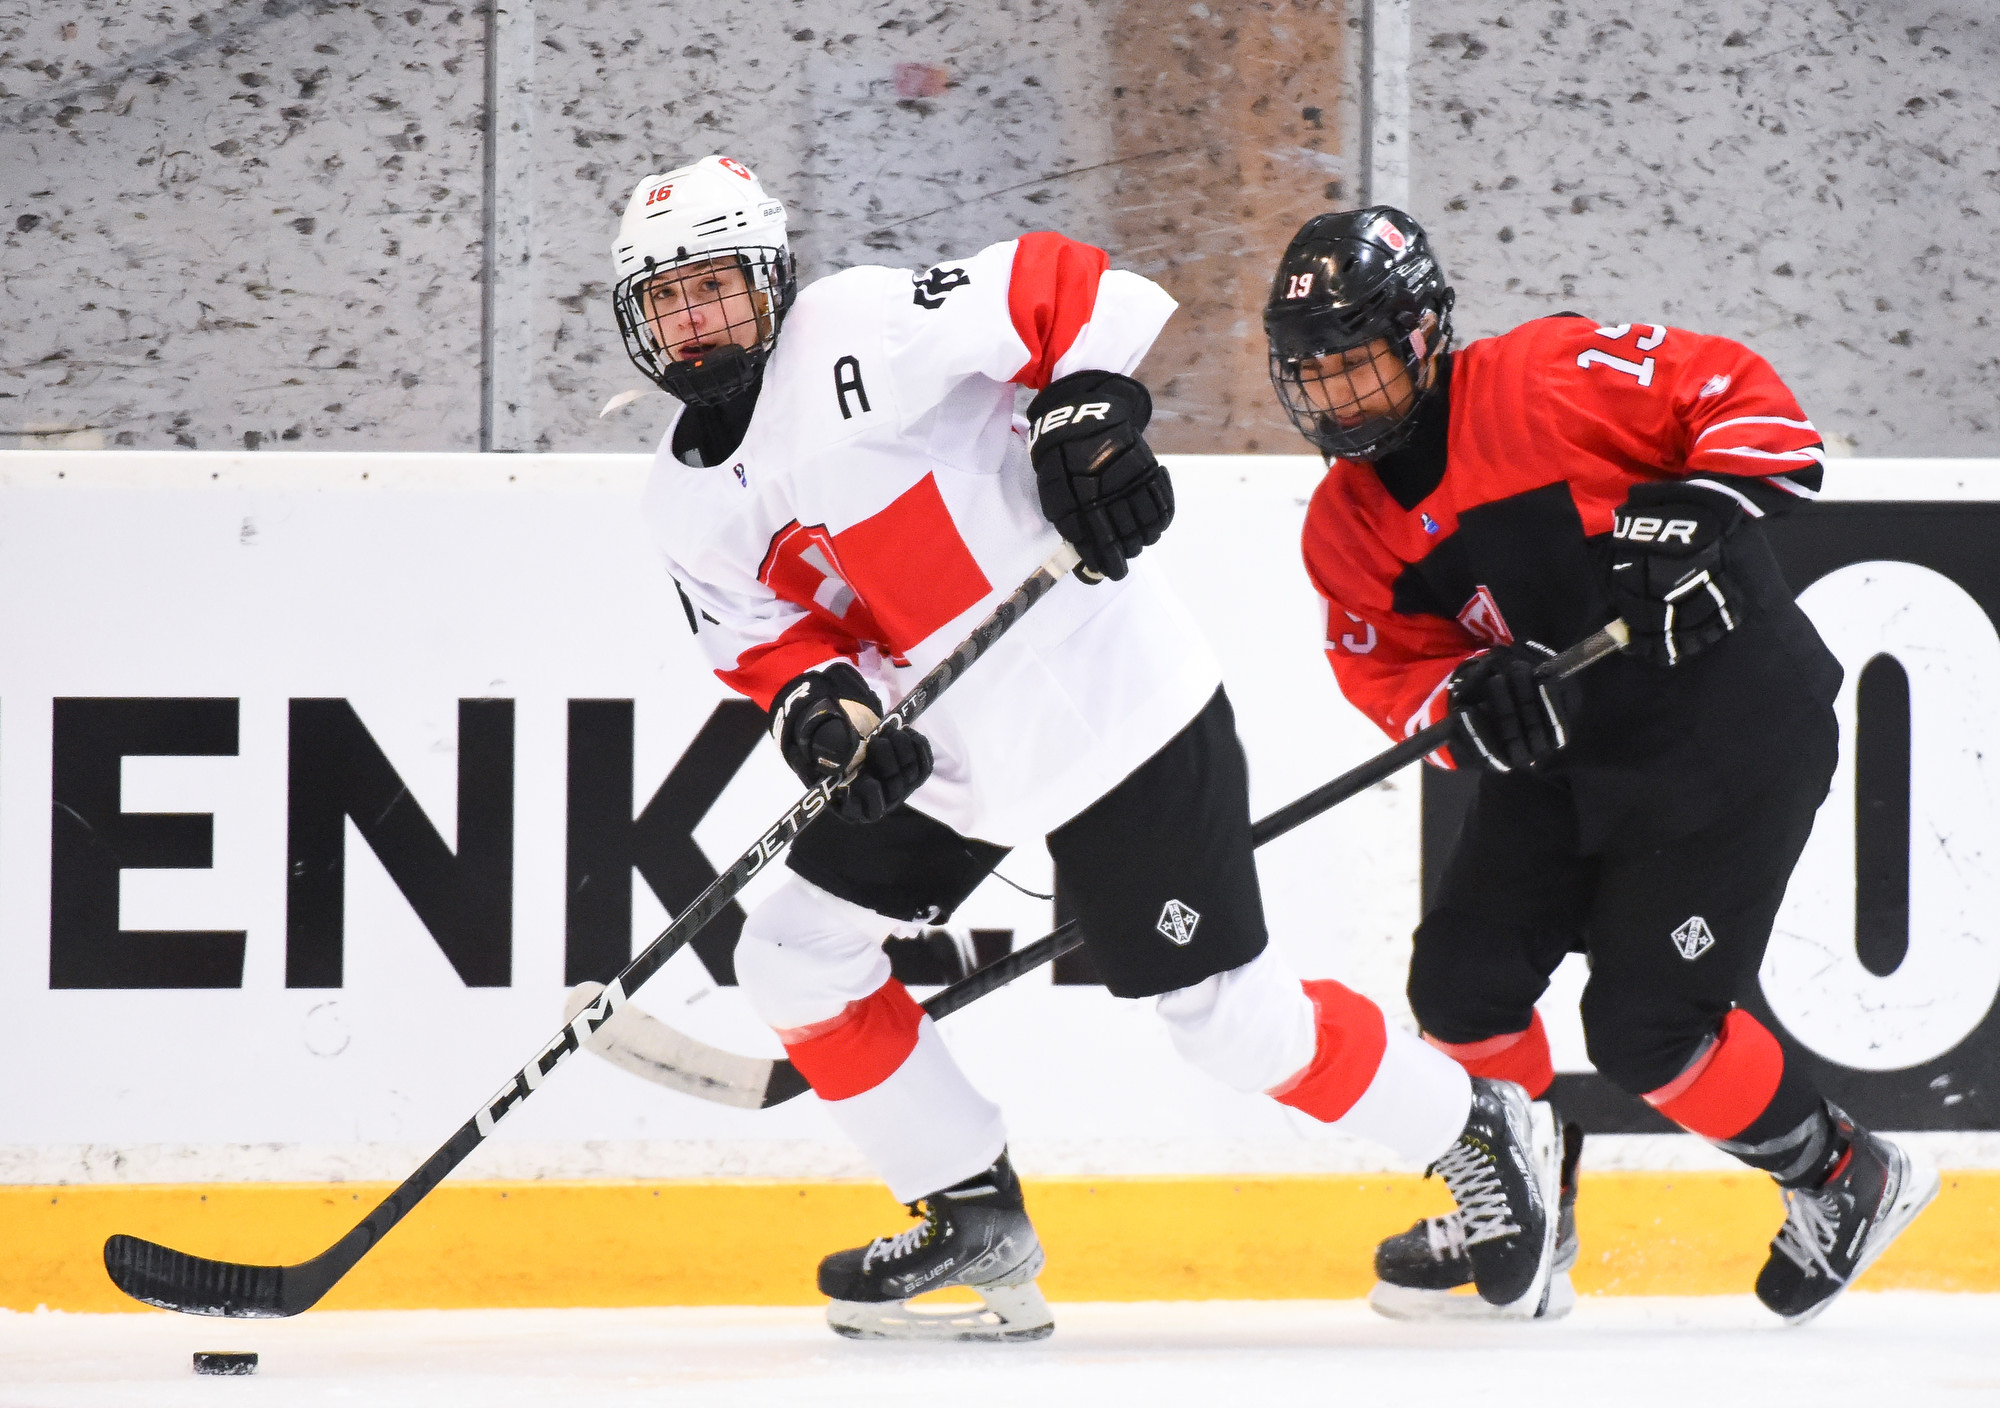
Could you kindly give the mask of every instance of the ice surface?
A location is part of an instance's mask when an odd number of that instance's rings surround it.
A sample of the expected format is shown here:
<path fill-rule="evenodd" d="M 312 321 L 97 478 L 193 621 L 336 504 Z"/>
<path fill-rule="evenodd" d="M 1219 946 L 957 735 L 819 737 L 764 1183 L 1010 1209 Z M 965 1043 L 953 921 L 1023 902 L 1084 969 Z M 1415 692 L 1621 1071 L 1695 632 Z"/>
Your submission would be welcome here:
<path fill-rule="evenodd" d="M 1892 1401 L 1901 1408 L 2000 1403 L 2000 1295 L 1851 1294 L 1808 1328 L 1786 1329 L 1747 1297 L 1692 1299 L 1587 1298 L 1567 1321 L 1549 1325 L 1414 1326 L 1380 1320 L 1357 1301 L 1058 1305 L 1056 1336 L 1037 1345 L 926 1346 L 844 1342 L 828 1333 L 818 1310 L 777 1308 L 311 1313 L 290 1322 L 223 1322 L 166 1315 L 0 1314 L 0 1408 L 181 1408 L 196 1405 L 374 1408 L 689 1408 L 977 1405 L 1184 1405 L 1479 1403 L 1482 1408 L 1543 1408 L 1552 1402 L 1632 1408 Z M 255 1379 L 196 1379 L 189 1366 L 194 1350 L 256 1350 L 263 1358 Z"/>

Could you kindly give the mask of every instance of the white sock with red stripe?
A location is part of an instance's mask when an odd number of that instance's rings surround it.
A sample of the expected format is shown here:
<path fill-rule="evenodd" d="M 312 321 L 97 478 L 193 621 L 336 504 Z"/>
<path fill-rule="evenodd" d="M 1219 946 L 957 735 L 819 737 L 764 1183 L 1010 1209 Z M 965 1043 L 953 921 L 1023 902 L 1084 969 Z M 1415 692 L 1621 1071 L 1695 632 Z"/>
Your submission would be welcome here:
<path fill-rule="evenodd" d="M 1317 1044 L 1314 1009 L 1293 969 L 1274 947 L 1268 947 L 1252 961 L 1156 999 L 1156 1008 L 1179 1055 L 1229 1088 L 1248 1093 L 1267 1091 L 1309 1064 Z"/>
<path fill-rule="evenodd" d="M 1386 1020 L 1375 1003 L 1332 980 L 1303 983 L 1273 947 L 1249 963 L 1158 999 L 1157 1007 L 1181 1056 L 1225 1084 L 1242 1091 L 1261 1091 L 1343 1132 L 1381 1143 L 1405 1159 L 1429 1164 L 1449 1148 L 1463 1128 L 1470 1108 L 1470 1081 L 1458 1064 Z"/>
<path fill-rule="evenodd" d="M 827 1113 L 870 1163 L 898 1201 L 908 1203 L 975 1175 L 995 1163 L 1008 1144 L 1001 1110 L 971 1085 L 928 1017 L 921 1018 L 907 1055 L 891 1073 L 869 1088 L 845 1098 L 823 1100 Z M 796 1063 L 800 1053 L 787 1046 Z"/>
<path fill-rule="evenodd" d="M 930 1021 L 891 974 L 880 938 L 899 926 L 792 877 L 748 918 L 736 952 L 737 975 L 755 1011 L 779 1033 L 788 1055 L 820 1096 L 828 1113 L 903 1202 L 915 1200 L 978 1173 L 996 1161 L 1006 1142 L 1000 1110 L 970 1085 Z"/>

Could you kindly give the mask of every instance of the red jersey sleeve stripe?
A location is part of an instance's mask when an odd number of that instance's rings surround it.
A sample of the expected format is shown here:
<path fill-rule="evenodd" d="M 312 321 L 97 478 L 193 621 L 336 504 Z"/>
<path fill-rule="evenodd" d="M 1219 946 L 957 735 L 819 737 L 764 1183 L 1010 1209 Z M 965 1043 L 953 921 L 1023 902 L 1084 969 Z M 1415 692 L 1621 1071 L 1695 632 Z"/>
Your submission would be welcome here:
<path fill-rule="evenodd" d="M 779 689 L 798 675 L 837 658 L 858 659 L 857 642 L 809 616 L 794 623 L 773 640 L 744 651 L 733 669 L 715 671 L 718 679 L 729 688 L 748 697 L 768 712 Z"/>
<path fill-rule="evenodd" d="M 1015 331 L 1029 351 L 1028 361 L 1009 380 L 1038 390 L 1048 386 L 1055 365 L 1072 346 L 1094 311 L 1099 281 L 1110 265 L 1106 252 L 1050 231 L 1024 234 L 1017 242 L 1009 285 L 1009 311 Z"/>

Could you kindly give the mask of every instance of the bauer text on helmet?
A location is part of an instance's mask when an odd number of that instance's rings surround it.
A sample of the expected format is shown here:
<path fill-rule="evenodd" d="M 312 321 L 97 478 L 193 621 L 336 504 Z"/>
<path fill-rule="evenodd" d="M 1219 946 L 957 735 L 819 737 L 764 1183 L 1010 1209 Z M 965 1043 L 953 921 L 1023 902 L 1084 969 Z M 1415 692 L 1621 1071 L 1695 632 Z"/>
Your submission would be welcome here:
<path fill-rule="evenodd" d="M 614 308 L 629 358 L 653 383 L 685 402 L 715 406 L 753 390 L 772 351 L 796 287 L 782 204 L 765 193 L 753 172 L 733 158 L 711 155 L 681 168 L 646 177 L 636 185 L 622 217 L 614 246 Z"/>
<path fill-rule="evenodd" d="M 1265 312 L 1272 383 L 1293 422 L 1324 454 L 1371 460 L 1396 449 L 1413 430 L 1416 410 L 1437 387 L 1436 359 L 1450 347 L 1453 297 L 1420 226 L 1403 212 L 1385 206 L 1318 216 L 1304 225 L 1284 252 Z"/>

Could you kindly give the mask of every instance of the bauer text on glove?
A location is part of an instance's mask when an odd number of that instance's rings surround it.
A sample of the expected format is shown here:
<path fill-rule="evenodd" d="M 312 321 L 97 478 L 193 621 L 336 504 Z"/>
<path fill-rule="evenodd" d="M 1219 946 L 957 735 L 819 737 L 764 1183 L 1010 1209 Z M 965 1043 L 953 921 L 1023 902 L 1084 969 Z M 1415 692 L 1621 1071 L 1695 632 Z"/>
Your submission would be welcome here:
<path fill-rule="evenodd" d="M 1611 608 L 1624 619 L 1632 633 L 1631 651 L 1663 666 L 1674 667 L 1722 639 L 1739 624 L 1744 597 L 1724 566 L 1727 542 L 1746 517 L 1740 506 L 1698 489 L 1669 481 L 1636 485 L 1615 514 L 1608 573 Z"/>
<path fill-rule="evenodd" d="M 1122 579 L 1128 572 L 1128 559 L 1157 541 L 1173 518 L 1174 504 L 1170 478 L 1142 436 L 1152 412 L 1150 393 L 1135 379 L 1108 371 L 1081 371 L 1058 379 L 1029 404 L 1030 448 L 1043 514 L 1076 549 L 1084 567 L 1104 578 Z"/>
<path fill-rule="evenodd" d="M 881 701 L 853 666 L 843 660 L 792 679 L 777 693 L 771 712 L 770 729 L 789 767 L 810 787 L 831 775 L 849 777 L 832 795 L 831 808 L 840 819 L 851 823 L 877 822 L 914 792 L 930 776 L 934 758 L 927 738 L 893 720 L 883 727 Z"/>

